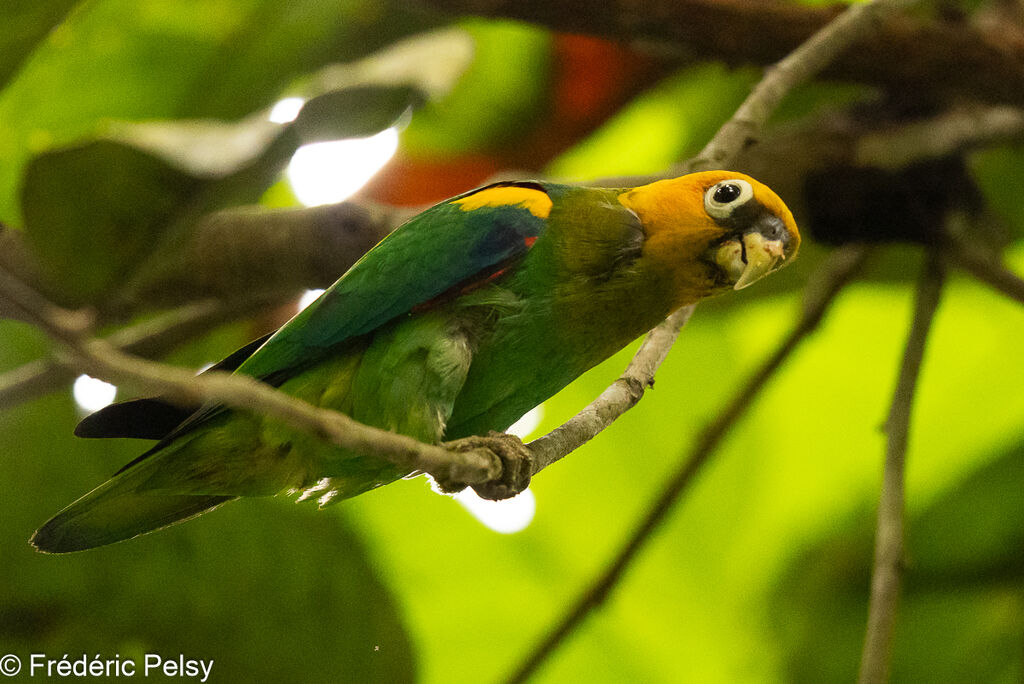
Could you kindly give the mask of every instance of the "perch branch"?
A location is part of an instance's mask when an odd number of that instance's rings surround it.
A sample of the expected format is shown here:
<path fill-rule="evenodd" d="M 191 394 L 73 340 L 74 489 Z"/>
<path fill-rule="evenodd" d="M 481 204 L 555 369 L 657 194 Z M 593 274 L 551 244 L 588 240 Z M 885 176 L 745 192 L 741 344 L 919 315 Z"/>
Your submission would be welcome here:
<path fill-rule="evenodd" d="M 423 470 L 441 481 L 455 481 L 472 484 L 494 480 L 500 476 L 502 467 L 497 457 L 488 450 L 451 450 L 362 424 L 341 413 L 319 408 L 289 396 L 251 377 L 212 371 L 199 376 L 180 368 L 144 360 L 124 353 L 105 340 L 90 338 L 91 316 L 58 307 L 36 293 L 4 270 L 0 268 L 0 295 L 64 348 L 73 359 L 71 363 L 77 370 L 114 383 L 130 385 L 139 390 L 188 405 L 213 402 L 275 418 L 294 428 L 310 433 L 344 448 L 377 455 L 409 470 Z"/>
<path fill-rule="evenodd" d="M 220 383 L 233 382 L 215 375 L 197 382 L 190 376 L 191 388 L 176 383 L 182 376 L 162 377 L 157 363 L 149 366 L 120 352 L 110 344 L 97 340 L 84 341 L 84 327 L 67 326 L 74 312 L 56 311 L 56 306 L 44 300 L 41 311 L 24 311 L 38 322 L 50 321 L 48 331 L 78 353 L 79 366 L 91 367 L 112 378 L 126 378 L 142 388 L 181 399 L 217 400 L 231 406 L 257 410 L 261 401 L 270 414 L 282 419 L 290 415 L 296 426 L 305 426 L 351 448 L 369 447 L 373 451 L 404 464 L 413 460 L 409 453 L 420 453 L 421 461 L 415 466 L 449 482 L 480 483 L 493 479 L 495 459 L 476 459 L 479 471 L 467 474 L 465 462 L 458 478 L 441 475 L 444 448 L 425 445 L 412 446 L 411 442 L 386 433 L 375 435 L 391 446 L 375 448 L 365 426 L 347 431 L 343 436 L 312 417 L 324 418 L 325 412 L 310 414 L 312 407 L 291 405 L 288 400 L 258 383 L 248 383 L 253 392 L 261 395 L 258 399 L 229 391 Z M 769 73 L 746 101 L 732 121 L 720 130 L 693 166 L 711 165 L 726 162 L 759 132 L 764 122 L 788 91 L 805 79 L 810 78 L 859 35 L 877 16 L 878 8 L 908 4 L 906 0 L 881 1 L 876 4 L 852 7 Z M 535 444 L 540 455 L 533 473 L 564 455 L 564 450 L 581 444 L 601 430 L 636 402 L 644 387 L 648 385 L 690 312 L 684 311 L 673 316 L 650 334 L 625 375 L 586 410 L 584 414 L 564 429 Z M 238 385 L 229 389 L 240 390 L 247 379 L 240 379 Z M 480 455 L 480 449 L 456 452 Z M 355 444 L 355 435 L 362 435 L 363 443 Z M 68 330 L 80 330 L 68 338 Z M 470 457 L 457 457 L 462 462 Z M 303 219 L 299 224 L 311 225 Z M 337 417 L 334 424 L 345 418 Z"/>
<path fill-rule="evenodd" d="M 944 278 L 943 269 L 935 254 L 928 258 L 918 289 L 913 320 L 886 426 L 888 437 L 881 495 L 879 504 L 875 553 L 868 621 L 861 661 L 859 684 L 880 684 L 888 680 L 892 641 L 900 590 L 904 550 L 904 473 L 912 405 L 929 329 L 939 301 Z"/>
<path fill-rule="evenodd" d="M 639 401 L 647 388 L 653 386 L 655 372 L 665 359 L 681 329 L 688 321 L 696 307 L 692 305 L 682 308 L 670 316 L 663 324 L 651 331 L 621 376 L 584 409 L 560 426 L 528 444 L 534 456 L 533 475 L 586 443 Z"/>
<path fill-rule="evenodd" d="M 658 498 L 648 507 L 648 511 L 599 578 L 588 587 L 507 680 L 510 684 L 526 682 L 589 614 L 605 600 L 643 546 L 652 536 L 724 437 L 743 415 L 777 371 L 805 337 L 816 329 L 831 303 L 860 267 L 867 252 L 862 246 L 847 246 L 832 253 L 808 286 L 802 310 L 796 325 L 767 360 L 739 389 L 713 422 L 706 428 L 676 472 L 667 482 Z"/>
<path fill-rule="evenodd" d="M 887 11 L 913 4 L 913 0 L 878 0 L 868 4 L 851 6 L 835 20 L 817 32 L 767 73 L 728 122 L 724 124 L 695 159 L 679 168 L 680 172 L 727 166 L 738 153 L 759 135 L 766 121 L 793 88 L 816 75 L 855 41 L 865 36 Z M 663 494 L 601 578 L 581 598 L 508 680 L 512 682 L 525 682 L 615 585 L 633 558 L 658 525 L 725 432 L 745 410 L 751 398 L 741 393 L 722 415 L 722 419 L 706 433 L 696 446 L 692 457 L 669 482 Z M 744 393 L 755 394 L 803 337 L 815 327 L 828 304 L 860 263 L 863 255 L 859 248 L 852 248 L 857 257 L 850 257 L 851 251 L 840 251 L 838 261 L 831 261 L 836 287 L 818 288 L 828 296 L 815 298 L 809 289 L 810 300 L 821 309 L 807 308 L 793 334 L 744 389 Z M 664 358 L 690 312 L 673 316 L 652 331 L 639 352 L 659 360 L 650 368 L 651 378 Z M 614 385 L 604 394 L 615 394 L 618 405 L 599 400 L 586 408 L 591 414 L 619 415 L 635 403 L 633 393 L 617 391 Z M 619 380 L 628 388 L 635 388 L 636 378 L 627 373 Z M 842 267 L 843 262 L 850 264 L 848 270 Z"/>

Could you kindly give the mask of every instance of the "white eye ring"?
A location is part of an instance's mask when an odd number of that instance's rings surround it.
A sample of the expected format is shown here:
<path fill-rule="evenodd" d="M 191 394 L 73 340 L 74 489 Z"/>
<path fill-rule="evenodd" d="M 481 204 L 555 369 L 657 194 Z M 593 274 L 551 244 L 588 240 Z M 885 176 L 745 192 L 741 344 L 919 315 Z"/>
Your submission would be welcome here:
<path fill-rule="evenodd" d="M 742 206 L 753 198 L 753 189 L 749 182 L 741 179 L 729 179 L 718 182 L 707 190 L 704 196 L 705 209 L 708 215 L 716 219 L 727 219 L 737 207 Z"/>

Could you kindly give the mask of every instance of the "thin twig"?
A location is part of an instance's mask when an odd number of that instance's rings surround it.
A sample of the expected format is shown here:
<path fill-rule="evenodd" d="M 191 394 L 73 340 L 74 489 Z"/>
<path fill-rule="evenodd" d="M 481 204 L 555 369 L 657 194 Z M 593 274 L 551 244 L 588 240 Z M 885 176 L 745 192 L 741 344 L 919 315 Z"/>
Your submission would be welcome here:
<path fill-rule="evenodd" d="M 904 474 L 912 405 L 930 326 L 938 305 L 944 278 L 943 268 L 937 255 L 932 253 L 927 261 L 918 289 L 913 320 L 903 357 L 898 381 L 886 425 L 888 437 L 881 495 L 879 504 L 875 553 L 868 621 L 860 668 L 859 684 L 880 684 L 888 680 L 893 635 L 900 591 L 904 551 Z"/>
<path fill-rule="evenodd" d="M 696 170 L 720 168 L 728 163 L 747 145 L 757 139 L 768 119 L 788 93 L 817 74 L 854 43 L 869 34 L 873 26 L 886 12 L 915 4 L 916 0 L 877 0 L 869 3 L 851 6 L 770 69 L 730 119 L 688 167 Z"/>
<path fill-rule="evenodd" d="M 768 119 L 791 90 L 817 74 L 852 43 L 869 33 L 872 25 L 887 11 L 913 4 L 915 0 L 877 0 L 869 4 L 852 6 L 768 71 L 729 121 L 724 124 L 696 158 L 676 169 L 680 173 L 727 166 L 760 133 Z M 510 678 L 510 682 L 524 682 L 545 660 L 612 588 L 632 559 L 665 515 L 722 436 L 745 409 L 750 399 L 741 394 L 695 446 L 692 457 L 669 482 L 654 507 L 604 574 L 565 616 Z M 596 417 L 611 416 L 613 420 L 635 404 L 645 384 L 637 385 L 637 378 L 628 371 L 585 410 L 579 422 L 600 430 L 608 424 Z M 645 381 L 648 385 L 692 311 L 670 317 L 652 331 L 633 361 L 645 367 Z M 807 316 L 817 308 L 805 308 L 805 315 L 792 336 L 763 368 L 763 378 L 759 373 L 746 387 L 744 392 L 752 394 L 765 382 L 800 339 L 816 325 L 835 292 L 823 287 L 828 296 L 814 302 L 822 307 L 816 317 Z M 579 445 L 590 439 L 581 427 L 570 442 Z M 840 264 L 849 252 L 843 251 L 836 257 Z M 833 266 L 837 273 L 844 270 L 838 266 Z M 809 289 L 811 298 L 817 293 Z"/>
<path fill-rule="evenodd" d="M 480 483 L 498 479 L 503 466 L 493 452 L 484 449 L 458 450 L 423 443 L 406 436 L 365 425 L 341 413 L 316 407 L 277 390 L 249 376 L 212 371 L 197 376 L 187 370 L 127 355 L 105 340 L 88 337 L 90 317 L 58 307 L 0 268 L 0 296 L 23 313 L 75 358 L 75 366 L 85 373 L 187 405 L 212 402 L 278 419 L 291 426 L 353 451 L 374 454 L 404 468 L 426 472 L 443 482 Z"/>
<path fill-rule="evenodd" d="M 543 640 L 536 646 L 507 680 L 510 684 L 524 682 L 535 673 L 566 638 L 571 634 L 590 612 L 604 601 L 642 547 L 651 537 L 723 438 L 742 416 L 783 363 L 803 339 L 818 326 L 830 304 L 859 268 L 867 252 L 862 246 L 848 246 L 835 251 L 821 267 L 808 287 L 801 313 L 796 325 L 762 366 L 745 382 L 715 419 L 701 435 L 677 471 L 667 482 L 629 538 L 601 575 L 571 606 Z"/>
<path fill-rule="evenodd" d="M 534 457 L 532 472 L 536 473 L 578 448 L 594 437 L 640 400 L 647 387 L 653 386 L 655 372 L 665 359 L 681 329 L 687 323 L 695 308 L 695 304 L 682 308 L 673 314 L 662 324 L 650 332 L 621 376 L 598 396 L 595 400 L 565 423 L 527 445 Z"/>
<path fill-rule="evenodd" d="M 942 251 L 944 257 L 957 266 L 963 269 L 982 282 L 1008 297 L 1024 304 L 1024 280 L 1005 267 L 994 252 L 983 250 L 965 240 L 950 234 Z"/>
<path fill-rule="evenodd" d="M 728 122 L 722 126 L 697 157 L 674 170 L 675 174 L 726 166 L 761 129 L 788 92 L 816 74 L 853 42 L 864 36 L 883 11 L 912 4 L 915 0 L 878 0 L 873 3 L 851 6 L 792 53 L 770 69 Z M 690 308 L 673 315 L 651 331 L 625 372 L 579 415 L 570 420 L 571 426 L 556 429 L 552 435 L 540 438 L 530 445 L 544 451 L 537 459 L 539 465 L 534 472 L 563 456 L 562 447 L 579 447 L 637 403 L 645 387 L 653 382 L 654 375 L 692 312 Z"/>
<path fill-rule="evenodd" d="M 819 72 L 852 43 L 869 32 L 872 25 L 885 11 L 912 4 L 914 0 L 879 0 L 872 3 L 849 7 L 835 20 L 817 32 L 806 42 L 768 71 L 730 120 L 724 124 L 696 158 L 675 169 L 677 173 L 728 166 L 734 157 L 759 135 L 767 120 L 790 91 Z M 661 497 L 604 574 L 564 617 L 510 678 L 509 682 L 523 682 L 530 676 L 613 587 L 629 563 L 662 519 L 725 432 L 745 409 L 749 400 L 741 394 L 695 447 L 692 457 L 669 482 Z M 579 445 L 589 440 L 582 427 L 600 430 L 609 423 L 598 418 L 610 416 L 612 420 L 635 404 L 643 387 L 628 371 L 579 415 L 580 428 L 568 442 Z M 677 337 L 679 329 L 692 312 L 687 312 L 680 317 L 672 316 L 652 331 L 638 354 L 654 360 L 644 364 L 651 379 Z M 807 332 L 818 323 L 803 322 L 794 332 L 794 337 L 765 366 L 764 377 L 756 376 L 746 388 L 747 393 L 757 389 L 773 372 L 804 334 L 800 326 L 810 325 Z M 822 304 L 826 307 L 834 292 Z"/>
<path fill-rule="evenodd" d="M 854 165 L 891 169 L 901 169 L 923 159 L 936 159 L 986 145 L 1024 140 L 1024 110 L 1016 107 L 1001 106 L 956 105 L 938 115 L 906 123 L 901 123 L 870 131 L 856 140 L 851 161 Z"/>

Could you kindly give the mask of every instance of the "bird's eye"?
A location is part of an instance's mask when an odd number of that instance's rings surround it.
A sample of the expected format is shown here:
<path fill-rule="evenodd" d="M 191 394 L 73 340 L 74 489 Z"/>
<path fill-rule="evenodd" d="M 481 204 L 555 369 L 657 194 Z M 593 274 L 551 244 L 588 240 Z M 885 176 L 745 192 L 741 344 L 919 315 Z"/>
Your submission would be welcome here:
<path fill-rule="evenodd" d="M 753 197 L 753 189 L 747 181 L 740 179 L 731 179 L 717 183 L 705 192 L 705 209 L 712 218 L 723 219 L 728 218 L 736 208 L 744 204 Z"/>
<path fill-rule="evenodd" d="M 741 190 L 737 184 L 727 183 L 718 186 L 713 195 L 713 198 L 716 203 L 725 204 L 733 201 L 739 197 L 741 193 Z"/>

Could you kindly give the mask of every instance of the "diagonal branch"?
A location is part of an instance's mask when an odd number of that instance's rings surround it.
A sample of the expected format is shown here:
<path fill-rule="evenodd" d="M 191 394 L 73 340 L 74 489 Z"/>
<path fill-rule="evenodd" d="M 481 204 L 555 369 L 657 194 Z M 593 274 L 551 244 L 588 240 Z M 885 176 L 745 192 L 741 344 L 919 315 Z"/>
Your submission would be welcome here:
<path fill-rule="evenodd" d="M 578 448 L 591 439 L 639 401 L 647 388 L 653 386 L 655 372 L 665 359 L 681 329 L 687 323 L 695 308 L 695 304 L 682 308 L 673 314 L 662 324 L 650 332 L 622 375 L 586 407 L 559 427 L 528 444 L 534 459 L 532 474 L 536 473 Z"/>
<path fill-rule="evenodd" d="M 472 484 L 494 480 L 500 476 L 502 468 L 497 457 L 488 450 L 450 450 L 440 446 L 425 444 L 409 437 L 364 425 L 343 414 L 313 406 L 277 390 L 251 377 L 213 371 L 197 376 L 186 370 L 125 354 L 107 341 L 89 337 L 92 316 L 58 307 L 0 268 L 0 295 L 54 340 L 72 357 L 74 368 L 112 383 L 130 385 L 143 392 L 166 397 L 170 401 L 191 405 L 213 402 L 278 419 L 292 427 L 310 433 L 341 447 L 364 453 L 372 453 L 410 470 L 422 470 L 442 481 L 456 481 Z"/>
<path fill-rule="evenodd" d="M 866 250 L 860 246 L 847 246 L 831 254 L 807 288 L 803 309 L 795 326 L 768 359 L 740 388 L 714 421 L 702 434 L 676 472 L 667 482 L 662 491 L 621 549 L 604 571 L 579 597 L 547 635 L 534 649 L 507 680 L 510 684 L 526 682 L 578 626 L 592 610 L 600 605 L 619 581 L 634 558 L 664 520 L 727 433 L 741 418 L 762 390 L 803 339 L 816 329 L 834 298 L 850 280 L 864 261 Z"/>
<path fill-rule="evenodd" d="M 945 274 L 937 255 L 931 254 L 927 262 L 919 284 L 913 320 L 902 362 L 898 381 L 886 425 L 888 436 L 881 496 L 879 505 L 875 554 L 868 622 L 860 667 L 859 684 L 881 684 L 888 680 L 893 635 L 899 598 L 904 551 L 904 474 L 911 410 L 928 334 L 939 300 Z"/>
<path fill-rule="evenodd" d="M 1024 279 L 1012 272 L 1002 263 L 994 252 L 982 250 L 970 242 L 955 235 L 947 235 L 947 243 L 943 248 L 942 253 L 950 262 L 968 272 L 977 279 L 1001 293 L 1019 302 L 1024 304 Z"/>
<path fill-rule="evenodd" d="M 510 682 L 525 682 L 615 585 L 633 558 L 663 519 L 721 438 L 746 409 L 752 397 L 771 376 L 801 339 L 816 327 L 829 303 L 864 257 L 861 248 L 851 248 L 854 252 L 842 251 L 833 263 L 835 290 L 828 286 L 819 289 L 827 295 L 816 298 L 815 290 L 808 290 L 809 303 L 793 333 L 697 444 L 691 457 L 668 483 L 662 495 L 600 579 L 589 589 L 511 676 Z M 877 0 L 867 4 L 851 6 L 836 19 L 818 31 L 767 73 L 726 124 L 722 126 L 697 157 L 677 170 L 683 172 L 728 166 L 741 151 L 759 136 L 768 119 L 791 90 L 817 74 L 852 44 L 867 35 L 886 12 L 914 4 L 914 0 Z M 643 363 L 651 380 L 692 311 L 682 311 L 669 318 L 650 333 L 625 374 L 584 411 L 587 417 L 576 416 L 582 422 L 588 419 L 592 427 L 601 429 L 636 403 L 645 384 L 636 385 L 637 379 L 630 369 Z M 575 435 L 581 445 L 588 437 Z M 605 417 L 608 422 L 594 420 L 595 415 Z"/>
<path fill-rule="evenodd" d="M 747 145 L 757 139 L 768 119 L 788 93 L 797 86 L 811 79 L 841 55 L 853 44 L 869 35 L 880 19 L 889 11 L 915 4 L 916 0 L 877 0 L 864 4 L 851 6 L 834 20 L 812 35 L 798 47 L 771 68 L 731 118 L 705 147 L 691 165 L 690 169 L 712 169 L 727 165 Z"/>
<path fill-rule="evenodd" d="M 122 351 L 148 358 L 156 357 L 166 353 L 175 347 L 222 324 L 241 318 L 262 309 L 282 298 L 259 296 L 240 301 L 206 300 L 185 305 L 142 322 L 119 330 L 105 339 L 109 343 Z M 60 388 L 75 377 L 74 372 L 52 357 L 33 361 L 0 375 L 0 410 L 19 404 Z"/>

